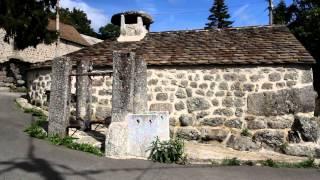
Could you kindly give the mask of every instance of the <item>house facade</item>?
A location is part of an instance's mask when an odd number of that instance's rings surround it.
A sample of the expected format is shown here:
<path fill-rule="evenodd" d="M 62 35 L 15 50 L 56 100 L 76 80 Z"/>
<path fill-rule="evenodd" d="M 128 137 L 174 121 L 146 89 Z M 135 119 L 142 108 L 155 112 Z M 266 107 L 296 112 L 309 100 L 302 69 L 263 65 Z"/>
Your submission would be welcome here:
<path fill-rule="evenodd" d="M 14 84 L 25 85 L 24 81 L 25 81 L 26 72 L 30 65 L 33 63 L 41 62 L 51 60 L 56 57 L 65 55 L 79 50 L 85 47 L 101 42 L 101 40 L 84 35 L 80 34 L 75 28 L 70 25 L 60 23 L 60 32 L 61 42 L 57 47 L 56 43 L 48 44 L 43 43 L 36 46 L 38 47 L 29 47 L 23 50 L 17 50 L 15 49 L 12 41 L 9 43 L 3 41 L 6 32 L 2 29 L 0 29 L 0 83 L 3 86 L 8 86 Z M 49 20 L 48 29 L 51 30 L 56 30 L 55 21 L 53 20 Z"/>
<path fill-rule="evenodd" d="M 118 40 L 108 40 L 66 55 L 75 61 L 85 59 L 92 62 L 95 70 L 112 70 L 112 55 L 114 51 L 136 52 L 136 56 L 144 59 L 148 65 L 148 107 L 150 111 L 168 111 L 170 115 L 170 126 L 171 136 L 199 143 L 220 143 L 235 150 L 256 151 L 263 149 L 267 149 L 292 155 L 306 155 L 320 156 L 319 140 L 320 136 L 319 120 L 314 115 L 316 94 L 313 87 L 313 75 L 311 66 L 316 62 L 309 53 L 285 26 L 268 26 L 235 28 L 211 30 L 200 30 L 161 32 L 152 33 L 147 31 L 152 21 L 149 17 L 139 12 L 131 12 L 116 15 L 113 19 L 113 23 L 121 26 L 121 35 Z M 48 100 L 45 92 L 50 90 L 50 61 L 33 64 L 28 74 L 29 91 L 32 102 L 45 107 Z M 93 118 L 103 118 L 111 115 L 112 77 L 96 77 L 92 83 Z"/>

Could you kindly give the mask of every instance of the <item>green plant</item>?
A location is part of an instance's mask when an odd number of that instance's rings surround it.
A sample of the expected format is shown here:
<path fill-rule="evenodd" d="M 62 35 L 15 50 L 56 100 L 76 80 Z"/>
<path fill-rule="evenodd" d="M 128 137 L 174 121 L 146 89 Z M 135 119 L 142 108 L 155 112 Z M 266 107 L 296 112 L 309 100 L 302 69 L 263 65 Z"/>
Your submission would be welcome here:
<path fill-rule="evenodd" d="M 288 143 L 286 142 L 282 144 L 281 143 L 280 147 L 279 147 L 282 152 L 285 152 L 288 146 Z"/>
<path fill-rule="evenodd" d="M 247 128 L 246 128 L 242 130 L 241 133 L 242 136 L 251 136 L 251 134 Z"/>
<path fill-rule="evenodd" d="M 38 125 L 42 123 L 43 122 L 35 122 L 31 124 L 31 126 L 25 129 L 24 132 L 26 132 L 29 136 L 41 139 L 45 139 L 47 137 L 47 133 L 44 131 L 45 130 Z"/>
<path fill-rule="evenodd" d="M 237 166 L 241 165 L 241 163 L 237 158 L 233 158 L 231 159 L 224 159 L 221 164 L 221 165 L 226 166 Z"/>
<path fill-rule="evenodd" d="M 266 166 L 276 168 L 317 168 L 318 166 L 316 164 L 314 159 L 312 158 L 307 158 L 309 159 L 299 162 L 295 163 L 279 162 L 274 161 L 271 159 L 266 160 L 261 162 L 263 166 Z"/>
<path fill-rule="evenodd" d="M 24 112 L 30 114 L 31 114 L 36 117 L 38 117 L 36 118 L 40 121 L 46 121 L 48 117 L 40 110 L 33 108 L 29 108 L 31 109 L 24 109 Z"/>
<path fill-rule="evenodd" d="M 153 141 L 151 147 L 147 150 L 150 150 L 150 154 L 149 159 L 157 162 L 164 163 L 174 163 L 185 164 L 187 160 L 187 156 L 184 153 L 184 143 L 182 140 L 178 139 L 171 139 L 168 141 L 162 141 L 157 137 L 155 141 Z"/>

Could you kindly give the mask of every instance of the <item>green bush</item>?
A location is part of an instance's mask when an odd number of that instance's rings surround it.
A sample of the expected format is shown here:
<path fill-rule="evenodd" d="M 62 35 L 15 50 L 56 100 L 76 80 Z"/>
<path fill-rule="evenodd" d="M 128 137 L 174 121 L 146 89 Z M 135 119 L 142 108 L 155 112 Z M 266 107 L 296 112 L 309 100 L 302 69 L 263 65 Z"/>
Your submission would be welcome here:
<path fill-rule="evenodd" d="M 149 160 L 152 160 L 156 162 L 165 163 L 172 163 L 185 164 L 187 160 L 187 158 L 185 154 L 184 153 L 184 143 L 182 140 L 178 139 L 171 139 L 168 141 L 162 141 L 157 137 L 155 141 L 153 141 L 151 146 L 149 150 L 150 150 L 150 153 Z"/>
<path fill-rule="evenodd" d="M 294 163 L 278 162 L 274 161 L 271 159 L 265 160 L 267 161 L 262 161 L 262 165 L 275 168 L 317 168 L 318 166 L 316 164 L 314 159 L 312 158 L 307 158 L 309 159 L 300 162 Z"/>
<path fill-rule="evenodd" d="M 237 158 L 233 158 L 231 159 L 224 159 L 221 164 L 221 165 L 226 166 L 237 166 L 241 165 L 241 163 Z"/>
<path fill-rule="evenodd" d="M 88 144 L 81 144 L 74 142 L 74 140 L 75 138 L 70 137 L 66 137 L 62 138 L 57 135 L 54 135 L 48 136 L 47 132 L 42 128 L 45 123 L 47 123 L 47 121 L 43 121 L 39 120 L 31 124 L 32 125 L 24 130 L 29 136 L 50 141 L 52 144 L 60 146 L 64 146 L 68 148 L 93 154 L 99 156 L 103 156 L 103 154 L 100 149 Z"/>

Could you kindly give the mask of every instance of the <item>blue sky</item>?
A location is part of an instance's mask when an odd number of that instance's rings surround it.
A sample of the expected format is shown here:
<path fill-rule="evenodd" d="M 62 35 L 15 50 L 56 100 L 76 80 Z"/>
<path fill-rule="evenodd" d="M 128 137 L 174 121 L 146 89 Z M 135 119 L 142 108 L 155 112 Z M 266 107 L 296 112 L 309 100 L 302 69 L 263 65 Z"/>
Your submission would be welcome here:
<path fill-rule="evenodd" d="M 155 22 L 151 27 L 151 31 L 187 30 L 188 29 L 202 29 L 207 21 L 207 18 L 209 14 L 209 8 L 212 6 L 213 0 L 61 0 L 61 6 L 70 8 L 75 7 L 83 10 L 87 13 L 89 18 L 92 22 L 92 27 L 96 30 L 101 26 L 109 22 L 112 15 L 116 13 L 128 10 L 142 10 L 147 12 L 153 16 Z M 234 22 L 233 26 L 236 27 L 242 26 L 263 25 L 268 24 L 268 13 L 267 9 L 268 3 L 264 0 L 226 0 L 226 3 L 229 8 L 230 15 L 231 15 Z M 288 4 L 292 2 L 292 0 L 285 0 Z M 280 0 L 274 0 L 276 5 Z"/>

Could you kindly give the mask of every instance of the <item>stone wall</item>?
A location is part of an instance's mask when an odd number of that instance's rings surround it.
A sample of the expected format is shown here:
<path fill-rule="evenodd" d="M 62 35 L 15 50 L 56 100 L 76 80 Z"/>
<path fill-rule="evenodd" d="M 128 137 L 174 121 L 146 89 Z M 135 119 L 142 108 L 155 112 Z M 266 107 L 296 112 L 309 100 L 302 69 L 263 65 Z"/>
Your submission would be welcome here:
<path fill-rule="evenodd" d="M 306 141 L 297 136 L 300 132 L 293 128 L 294 123 L 298 123 L 303 118 L 311 118 L 310 122 L 318 121 L 313 118 L 316 94 L 313 89 L 313 80 L 311 67 L 304 65 L 289 65 L 287 66 L 219 66 L 197 67 L 148 67 L 148 107 L 150 111 L 170 111 L 170 118 L 171 134 L 184 139 L 198 141 L 204 143 L 219 142 L 238 150 L 256 150 L 262 147 L 278 151 L 282 144 L 293 142 L 297 137 L 299 142 Z M 98 77 L 94 79 L 92 89 L 94 117 L 102 118 L 110 115 L 111 111 L 112 77 Z M 31 100 L 42 105 L 47 105 L 44 91 L 50 89 L 50 78 L 49 71 L 30 72 L 29 79 Z M 316 142 L 320 134 L 319 127 L 315 133 L 312 142 Z"/>
<path fill-rule="evenodd" d="M 56 57 L 56 47 L 55 43 L 50 44 L 48 45 L 43 43 L 38 45 L 37 46 L 36 48 L 32 47 L 29 47 L 23 50 L 14 50 L 13 45 L 13 43 L 9 44 L 3 41 L 3 39 L 5 35 L 5 31 L 2 29 L 0 29 L 0 49 L 1 47 L 0 56 L 0 63 L 6 62 L 7 61 L 13 58 L 23 60 L 23 61 L 32 63 L 46 61 L 46 60 L 50 60 Z M 60 56 L 76 51 L 81 49 L 83 47 L 76 44 L 62 40 L 59 46 L 58 51 Z"/>

